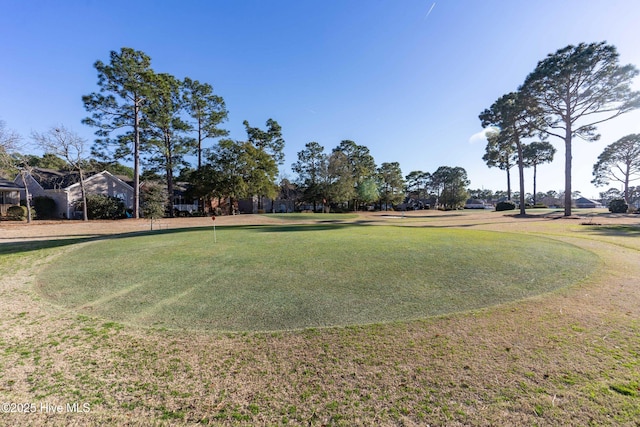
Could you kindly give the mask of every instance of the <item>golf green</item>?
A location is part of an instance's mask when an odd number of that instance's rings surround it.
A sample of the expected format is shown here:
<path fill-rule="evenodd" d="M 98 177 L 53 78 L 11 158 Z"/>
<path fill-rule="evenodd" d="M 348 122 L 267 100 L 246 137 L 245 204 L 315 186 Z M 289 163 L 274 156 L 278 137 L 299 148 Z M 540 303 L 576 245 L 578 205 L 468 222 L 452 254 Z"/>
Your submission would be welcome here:
<path fill-rule="evenodd" d="M 57 306 L 119 322 L 147 327 L 225 331 L 263 331 L 403 321 L 484 307 L 529 297 L 573 284 L 587 277 L 598 264 L 598 258 L 592 253 L 552 239 L 523 234 L 458 229 L 360 225 L 355 224 L 334 224 L 217 227 L 215 244 L 212 229 L 180 229 L 127 237 L 108 238 L 77 246 L 56 259 L 38 277 L 38 291 Z"/>

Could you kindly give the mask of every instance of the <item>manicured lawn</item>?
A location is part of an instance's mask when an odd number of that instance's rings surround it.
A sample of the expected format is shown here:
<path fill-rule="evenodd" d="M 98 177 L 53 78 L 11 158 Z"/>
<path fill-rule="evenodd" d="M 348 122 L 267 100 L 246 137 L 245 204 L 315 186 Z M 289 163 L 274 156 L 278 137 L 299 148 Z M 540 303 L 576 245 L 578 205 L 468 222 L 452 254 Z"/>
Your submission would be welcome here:
<path fill-rule="evenodd" d="M 639 360 L 640 252 L 637 217 L 598 216 L 568 219 L 531 215 L 524 218 L 498 213 L 416 212 L 401 219 L 379 214 L 360 215 L 353 221 L 273 220 L 260 215 L 218 219 L 218 244 L 213 244 L 210 218 L 165 220 L 162 232 L 147 233 L 148 223 L 130 221 L 50 224 L 25 227 L 23 240 L 10 241 L 15 231 L 3 229 L 0 245 L 0 395 L 5 403 L 34 403 L 36 412 L 0 414 L 0 425 L 206 425 L 210 426 L 265 425 L 464 425 L 477 426 L 636 425 L 640 417 Z M 461 301 L 470 305 L 487 296 L 492 305 L 501 298 L 548 290 L 576 280 L 575 284 L 541 295 L 475 310 L 428 317 L 426 298 L 421 319 L 363 325 L 262 332 L 214 332 L 221 325 L 205 324 L 217 311 L 180 318 L 195 307 L 211 305 L 210 295 L 238 293 L 237 306 L 228 295 L 229 312 L 254 319 L 262 299 L 272 304 L 313 296 L 312 289 L 335 294 L 337 299 L 358 295 L 335 309 L 358 315 L 353 301 L 379 296 L 397 304 L 396 295 L 404 291 L 406 298 L 392 309 L 400 313 L 431 288 L 439 290 L 437 310 Z M 328 271 L 321 258 L 337 267 L 344 265 L 342 289 L 320 276 Z M 282 287 L 272 265 L 289 267 L 289 278 L 303 277 L 296 287 Z M 316 302 L 291 313 L 332 314 Z M 64 407 L 63 413 L 42 412 L 44 404 Z M 88 412 L 69 412 L 66 405 L 76 402 Z M 47 288 L 44 273 L 57 280 L 55 289 Z M 370 269 L 351 264 L 357 255 Z M 406 260 L 421 272 L 400 268 Z M 177 328 L 189 321 L 188 329 L 161 329 L 172 324 Z M 66 287 L 65 276 L 78 281 Z M 281 313 L 271 320 L 287 320 Z M 418 281 L 407 280 L 409 271 Z"/>
<path fill-rule="evenodd" d="M 54 303 L 80 312 L 119 322 L 160 328 L 232 331 L 280 330 L 402 321 L 485 307 L 548 292 L 583 280 L 598 264 L 596 256 L 589 252 L 556 240 L 520 234 L 446 228 L 438 229 L 429 228 L 328 223 L 303 225 L 218 227 L 216 244 L 212 229 L 174 230 L 132 237 L 105 239 L 73 249 L 46 268 L 38 279 L 39 292 Z"/>

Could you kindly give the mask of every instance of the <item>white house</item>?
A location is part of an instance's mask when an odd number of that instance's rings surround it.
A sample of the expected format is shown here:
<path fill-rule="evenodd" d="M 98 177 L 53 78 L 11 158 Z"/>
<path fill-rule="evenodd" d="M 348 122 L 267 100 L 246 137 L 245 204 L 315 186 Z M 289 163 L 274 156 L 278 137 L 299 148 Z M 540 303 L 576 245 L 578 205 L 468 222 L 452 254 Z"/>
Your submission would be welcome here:
<path fill-rule="evenodd" d="M 79 203 L 82 199 L 78 172 L 60 171 L 48 169 L 34 168 L 33 172 L 26 177 L 27 186 L 31 197 L 45 196 L 53 199 L 56 203 L 56 209 L 55 216 L 61 218 L 81 218 L 81 211 L 77 210 Z M 127 208 L 133 208 L 133 187 L 122 179 L 106 171 L 85 177 L 84 182 L 87 195 L 94 194 L 99 194 L 118 198 L 122 200 Z M 26 198 L 24 190 L 21 190 L 21 197 Z M 21 181 L 21 177 L 17 176 L 14 182 Z"/>

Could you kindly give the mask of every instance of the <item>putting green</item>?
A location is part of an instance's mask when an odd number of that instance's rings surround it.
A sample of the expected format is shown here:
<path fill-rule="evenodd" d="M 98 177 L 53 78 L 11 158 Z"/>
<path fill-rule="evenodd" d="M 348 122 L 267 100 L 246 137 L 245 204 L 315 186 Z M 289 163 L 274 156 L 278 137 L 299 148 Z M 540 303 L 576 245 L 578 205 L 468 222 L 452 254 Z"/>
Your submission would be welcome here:
<path fill-rule="evenodd" d="M 570 285 L 587 277 L 599 262 L 593 253 L 562 242 L 530 235 L 470 230 L 340 224 L 279 226 L 218 227 L 215 244 L 212 229 L 170 230 L 153 234 L 105 239 L 78 246 L 47 267 L 38 278 L 37 288 L 42 295 L 59 306 L 115 321 L 149 327 L 230 331 L 278 330 L 410 320 L 493 305 L 528 297 Z"/>

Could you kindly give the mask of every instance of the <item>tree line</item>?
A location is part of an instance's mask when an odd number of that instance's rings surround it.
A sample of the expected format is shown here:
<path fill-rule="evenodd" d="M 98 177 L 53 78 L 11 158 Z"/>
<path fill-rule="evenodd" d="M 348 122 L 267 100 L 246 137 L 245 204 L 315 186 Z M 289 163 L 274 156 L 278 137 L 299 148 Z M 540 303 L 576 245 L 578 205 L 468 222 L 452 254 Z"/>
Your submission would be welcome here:
<path fill-rule="evenodd" d="M 134 197 L 133 216 L 140 216 L 140 181 L 142 167 L 147 175 L 159 174 L 166 184 L 170 214 L 176 172 L 191 185 L 191 193 L 201 200 L 225 197 L 234 200 L 258 195 L 258 204 L 265 198 L 274 198 L 281 187 L 275 181 L 284 162 L 282 127 L 271 118 L 266 121 L 265 128 L 253 127 L 245 119 L 246 140 L 227 139 L 228 131 L 221 127 L 228 115 L 223 98 L 214 92 L 212 85 L 186 77 L 182 79 L 152 70 L 151 60 L 145 53 L 123 47 L 119 52 L 111 51 L 109 63 L 95 62 L 98 90 L 81 98 L 88 115 L 81 122 L 96 129 L 96 139 L 92 146 L 61 124 L 41 133 L 33 132 L 32 139 L 46 152 L 43 157 L 19 155 L 16 149 L 20 137 L 0 125 L 0 160 L 25 173 L 37 163 L 60 161 L 83 177 L 83 170 L 99 167 L 106 169 L 119 167 L 121 161 L 132 161 Z M 537 202 L 536 174 L 538 165 L 552 161 L 556 150 L 547 139 L 559 137 L 565 144 L 565 215 L 571 215 L 571 154 L 573 139 L 599 140 L 595 126 L 640 106 L 640 92 L 631 91 L 631 81 L 639 72 L 633 65 L 620 66 L 615 47 L 602 42 L 565 47 L 543 59 L 517 90 L 501 97 L 479 115 L 488 141 L 483 159 L 489 167 L 497 167 L 507 172 L 507 198 L 512 196 L 510 170 L 517 165 L 520 187 L 517 193 L 522 214 L 526 205 L 523 168 L 533 167 L 533 204 Z M 317 142 L 308 142 L 290 167 L 297 175 L 294 184 L 302 202 L 307 203 L 315 210 L 320 206 L 338 206 L 355 211 L 373 203 L 382 209 L 407 202 L 415 207 L 426 203 L 452 209 L 460 207 L 469 196 L 469 180 L 464 168 L 443 166 L 432 172 L 413 171 L 404 177 L 397 162 L 376 164 L 367 147 L 347 139 L 328 152 Z M 623 198 L 628 202 L 634 192 L 630 182 L 640 176 L 640 135 L 631 134 L 605 148 L 594 167 L 594 185 L 606 185 L 613 180 L 624 184 Z M 198 157 L 194 168 L 185 160 L 189 154 Z M 205 141 L 219 139 L 211 148 L 205 148 Z"/>
<path fill-rule="evenodd" d="M 488 142 L 484 159 L 490 167 L 495 166 L 507 171 L 508 187 L 510 192 L 510 180 L 509 171 L 515 161 L 518 167 L 520 188 L 520 213 L 525 214 L 524 168 L 536 157 L 540 163 L 554 156 L 551 147 L 544 142 L 547 138 L 557 138 L 563 141 L 565 149 L 565 167 L 564 216 L 570 216 L 572 207 L 572 151 L 574 138 L 590 141 L 598 141 L 597 125 L 640 107 L 640 92 L 631 90 L 631 84 L 638 71 L 633 65 L 620 65 L 617 48 L 604 42 L 566 46 L 541 60 L 517 90 L 502 96 L 478 116 L 482 125 L 486 130 Z M 614 162 L 600 159 L 594 167 L 595 184 L 603 184 L 613 177 L 612 172 L 617 167 Z M 541 140 L 535 144 L 525 145 L 525 141 L 532 138 Z M 624 141 L 637 140 L 632 135 Z M 623 176 L 629 177 L 629 173 L 620 171 Z M 603 153 L 604 157 L 611 159 L 610 155 Z"/>

